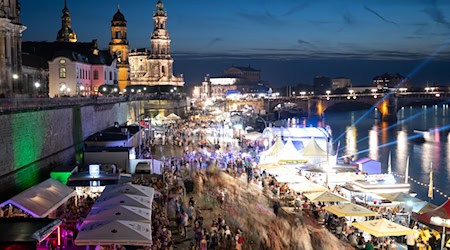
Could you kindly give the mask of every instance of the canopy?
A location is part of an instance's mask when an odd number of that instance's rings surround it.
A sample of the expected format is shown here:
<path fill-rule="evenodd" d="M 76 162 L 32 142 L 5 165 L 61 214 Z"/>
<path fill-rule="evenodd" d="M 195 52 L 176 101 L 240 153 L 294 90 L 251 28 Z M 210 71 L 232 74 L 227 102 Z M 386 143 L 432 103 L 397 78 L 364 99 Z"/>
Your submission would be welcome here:
<path fill-rule="evenodd" d="M 322 149 L 317 143 L 314 137 L 312 137 L 309 143 L 305 146 L 301 152 L 303 156 L 327 156 L 327 152 Z"/>
<path fill-rule="evenodd" d="M 162 120 L 166 118 L 163 114 L 159 114 L 154 117 L 156 120 Z"/>
<path fill-rule="evenodd" d="M 374 216 L 378 215 L 377 213 L 371 210 L 359 205 L 352 203 L 345 203 L 347 204 L 339 205 L 334 205 L 325 207 L 324 209 L 329 212 L 339 217 L 347 217 L 345 216 L 357 217 Z"/>
<path fill-rule="evenodd" d="M 305 194 L 305 195 L 310 201 L 315 202 L 349 202 L 348 200 L 341 196 L 333 193 L 327 190 L 327 191 L 313 193 Z"/>
<path fill-rule="evenodd" d="M 132 184 L 130 183 L 125 183 L 127 184 L 107 185 L 105 188 L 102 194 L 102 195 L 106 195 L 110 196 L 112 195 L 127 194 L 146 196 L 153 199 L 154 194 L 155 190 L 153 188 L 145 186 Z"/>
<path fill-rule="evenodd" d="M 285 162 L 300 161 L 304 160 L 301 155 L 297 150 L 292 142 L 292 140 L 290 139 L 288 139 L 281 151 L 277 156 L 278 161 L 281 162 Z"/>
<path fill-rule="evenodd" d="M 290 173 L 292 174 L 286 174 L 275 176 L 275 178 L 278 182 L 287 183 L 293 183 L 306 182 L 308 181 L 306 178 L 295 173 Z"/>
<path fill-rule="evenodd" d="M 168 119 L 175 120 L 177 120 L 181 118 L 177 115 L 173 113 L 169 114 L 166 118 Z"/>
<path fill-rule="evenodd" d="M 414 213 L 413 212 L 412 217 L 421 222 L 425 223 L 430 224 L 431 217 L 440 217 L 444 219 L 450 219 L 450 200 L 448 200 L 440 206 L 430 211 L 420 214 Z"/>
<path fill-rule="evenodd" d="M 122 220 L 143 222 L 151 223 L 151 209 L 147 208 L 141 208 L 129 206 L 121 205 L 110 207 L 100 207 L 96 209 L 91 210 L 85 222 L 95 221 L 112 220 Z"/>
<path fill-rule="evenodd" d="M 267 150 L 261 153 L 263 155 L 267 157 L 271 156 L 275 156 L 283 149 L 284 145 L 283 141 L 282 141 L 281 137 L 278 137 L 273 145 Z"/>
<path fill-rule="evenodd" d="M 105 207 L 110 207 L 116 205 L 123 205 L 132 206 L 140 208 L 144 208 L 151 209 L 153 199 L 145 196 L 134 195 L 128 194 L 121 194 L 117 196 L 113 195 L 111 196 L 107 195 L 103 195 L 98 199 L 97 200 L 92 209 L 97 209 L 107 206 Z"/>
<path fill-rule="evenodd" d="M 378 194 L 377 195 L 388 200 L 392 202 L 423 202 L 422 200 L 418 199 L 407 194 L 402 192 L 398 192 L 394 193 Z"/>
<path fill-rule="evenodd" d="M 101 221 L 83 224 L 79 232 L 75 241 L 75 245 L 109 245 L 113 244 L 143 246 L 152 246 L 152 239 L 151 224 L 133 221 L 119 220 L 114 221 Z"/>
<path fill-rule="evenodd" d="M 377 237 L 394 236 L 401 236 L 411 234 L 415 232 L 409 228 L 393 222 L 383 218 L 381 219 L 373 220 L 360 222 L 355 222 L 351 225 L 370 234 Z"/>
<path fill-rule="evenodd" d="M 291 184 L 289 184 L 289 188 L 295 191 L 296 192 L 318 192 L 327 191 L 328 189 L 318 184 L 308 181 L 304 182 Z"/>
<path fill-rule="evenodd" d="M 247 140 L 254 141 L 261 137 L 262 135 L 262 133 L 255 131 L 248 133 L 245 135 L 245 139 Z"/>
<path fill-rule="evenodd" d="M 0 204 L 0 207 L 10 204 L 15 206 L 23 210 L 34 217 L 38 218 L 38 217 L 42 218 L 46 217 L 64 203 L 68 200 L 75 195 L 75 191 L 71 188 L 63 184 L 56 180 L 50 178 L 43 182 L 26 190 L 6 201 Z"/>

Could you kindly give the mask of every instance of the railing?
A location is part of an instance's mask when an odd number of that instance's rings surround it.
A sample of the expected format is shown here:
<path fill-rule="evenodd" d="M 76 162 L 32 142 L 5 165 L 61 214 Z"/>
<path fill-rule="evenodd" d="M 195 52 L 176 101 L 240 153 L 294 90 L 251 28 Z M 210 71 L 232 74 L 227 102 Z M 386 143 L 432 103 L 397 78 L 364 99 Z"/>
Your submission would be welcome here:
<path fill-rule="evenodd" d="M 7 112 L 21 111 L 28 110 L 35 110 L 55 108 L 77 106 L 95 105 L 104 104 L 112 104 L 120 102 L 136 101 L 155 100 L 182 100 L 184 96 L 174 95 L 135 95 L 131 96 L 101 96 L 79 97 L 71 97 L 49 98 L 0 98 L 0 113 Z"/>

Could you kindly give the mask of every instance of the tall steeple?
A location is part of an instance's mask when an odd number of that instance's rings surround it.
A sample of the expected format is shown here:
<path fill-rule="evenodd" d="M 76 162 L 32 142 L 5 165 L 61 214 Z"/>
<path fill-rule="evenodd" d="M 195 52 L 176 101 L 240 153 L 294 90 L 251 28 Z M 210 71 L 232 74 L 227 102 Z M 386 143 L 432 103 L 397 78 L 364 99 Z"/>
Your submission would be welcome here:
<path fill-rule="evenodd" d="M 161 0 L 159 0 L 156 5 L 156 9 L 153 16 L 154 24 L 154 29 L 151 36 L 151 58 L 158 59 L 171 59 L 170 50 L 170 42 L 171 42 L 169 34 L 167 30 L 167 13 L 164 9 L 164 6 Z"/>
<path fill-rule="evenodd" d="M 69 10 L 67 7 L 67 2 L 68 1 L 64 0 L 64 7 L 62 10 L 63 16 L 62 14 L 61 21 L 61 29 L 58 31 L 57 36 L 57 41 L 62 42 L 77 42 L 76 33 L 72 30 L 71 25 L 71 18 L 69 14 Z"/>
<path fill-rule="evenodd" d="M 129 84 L 129 63 L 128 61 L 129 49 L 127 37 L 127 22 L 124 16 L 121 12 L 118 5 L 118 10 L 114 15 L 111 21 L 111 40 L 109 44 L 109 49 L 111 54 L 117 56 L 118 77 L 118 81 L 119 87 L 121 91 Z"/>

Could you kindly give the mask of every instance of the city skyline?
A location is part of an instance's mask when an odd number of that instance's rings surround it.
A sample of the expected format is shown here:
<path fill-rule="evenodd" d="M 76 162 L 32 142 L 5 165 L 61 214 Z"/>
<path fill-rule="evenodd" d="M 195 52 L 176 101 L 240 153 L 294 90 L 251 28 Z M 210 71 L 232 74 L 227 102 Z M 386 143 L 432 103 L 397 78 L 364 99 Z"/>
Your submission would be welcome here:
<path fill-rule="evenodd" d="M 352 78 L 356 84 L 367 84 L 373 76 L 388 72 L 409 75 L 426 56 L 432 55 L 433 60 L 418 72 L 412 80 L 417 84 L 423 81 L 436 82 L 442 84 L 450 82 L 450 74 L 446 68 L 450 67 L 450 51 L 448 44 L 450 33 L 450 3 L 442 1 L 397 1 L 393 3 L 386 1 L 338 1 L 296 1 L 292 0 L 274 1 L 213 1 L 199 0 L 194 3 L 186 1 L 164 1 L 169 16 L 168 27 L 172 41 L 172 52 L 176 61 L 175 72 L 185 74 L 187 83 L 199 82 L 205 74 L 218 74 L 231 64 L 255 67 L 261 69 L 263 78 L 279 85 L 311 82 L 314 75 L 345 76 Z M 157 0 L 137 0 L 132 2 L 116 1 L 102 1 L 88 2 L 84 0 L 75 2 L 68 0 L 68 6 L 72 20 L 72 26 L 80 41 L 90 41 L 97 38 L 101 48 L 107 48 L 110 38 L 110 22 L 118 3 L 128 22 L 128 38 L 131 49 L 149 47 L 152 28 L 152 15 Z M 21 22 L 29 28 L 23 33 L 24 41 L 54 41 L 60 25 L 60 17 L 64 2 L 58 1 L 36 2 L 28 0 L 22 2 Z"/>

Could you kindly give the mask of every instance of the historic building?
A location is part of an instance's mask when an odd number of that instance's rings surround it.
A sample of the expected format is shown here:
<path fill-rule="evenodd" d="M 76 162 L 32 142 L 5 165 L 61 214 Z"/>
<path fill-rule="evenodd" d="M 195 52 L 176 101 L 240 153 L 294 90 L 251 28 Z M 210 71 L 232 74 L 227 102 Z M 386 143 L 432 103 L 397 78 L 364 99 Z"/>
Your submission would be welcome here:
<path fill-rule="evenodd" d="M 184 80 L 182 75 L 178 76 L 174 76 L 173 71 L 173 60 L 170 53 L 170 45 L 171 41 L 167 27 L 167 13 L 164 9 L 162 1 L 158 1 L 156 5 L 156 9 L 153 16 L 154 26 L 151 36 L 151 51 L 145 50 L 135 50 L 129 53 L 130 75 L 130 79 L 131 85 L 145 85 L 154 86 L 159 85 L 184 86 Z"/>
<path fill-rule="evenodd" d="M 116 13 L 115 13 L 111 22 L 111 41 L 109 44 L 109 48 L 111 55 L 115 55 L 117 57 L 118 77 L 118 83 L 121 93 L 129 84 L 129 68 L 130 70 L 128 58 L 129 53 L 129 49 L 127 37 L 127 22 L 124 16 L 120 11 L 119 7 Z"/>
<path fill-rule="evenodd" d="M 239 78 L 241 83 L 259 83 L 261 80 L 261 74 L 260 70 L 255 69 L 249 66 L 248 67 L 234 66 L 234 65 L 223 71 L 225 72 L 224 73 L 224 77 Z"/>
<path fill-rule="evenodd" d="M 76 33 L 72 30 L 71 23 L 71 18 L 69 13 L 69 9 L 67 8 L 67 4 L 66 0 L 64 2 L 64 7 L 62 10 L 63 15 L 61 17 L 61 29 L 58 31 L 56 40 L 60 42 L 77 42 L 77 40 Z"/>
<path fill-rule="evenodd" d="M 384 73 L 383 75 L 379 75 L 374 77 L 373 80 L 373 85 L 377 87 L 379 89 L 385 89 L 396 88 L 409 87 L 410 83 L 408 79 L 398 73 L 394 74 L 392 74 Z"/>
<path fill-rule="evenodd" d="M 0 0 L 0 96 L 9 96 L 14 93 L 20 93 L 24 92 L 21 80 L 22 71 L 21 48 L 22 32 L 27 28 L 20 23 L 19 15 L 20 11 L 20 6 L 17 0 Z"/>

